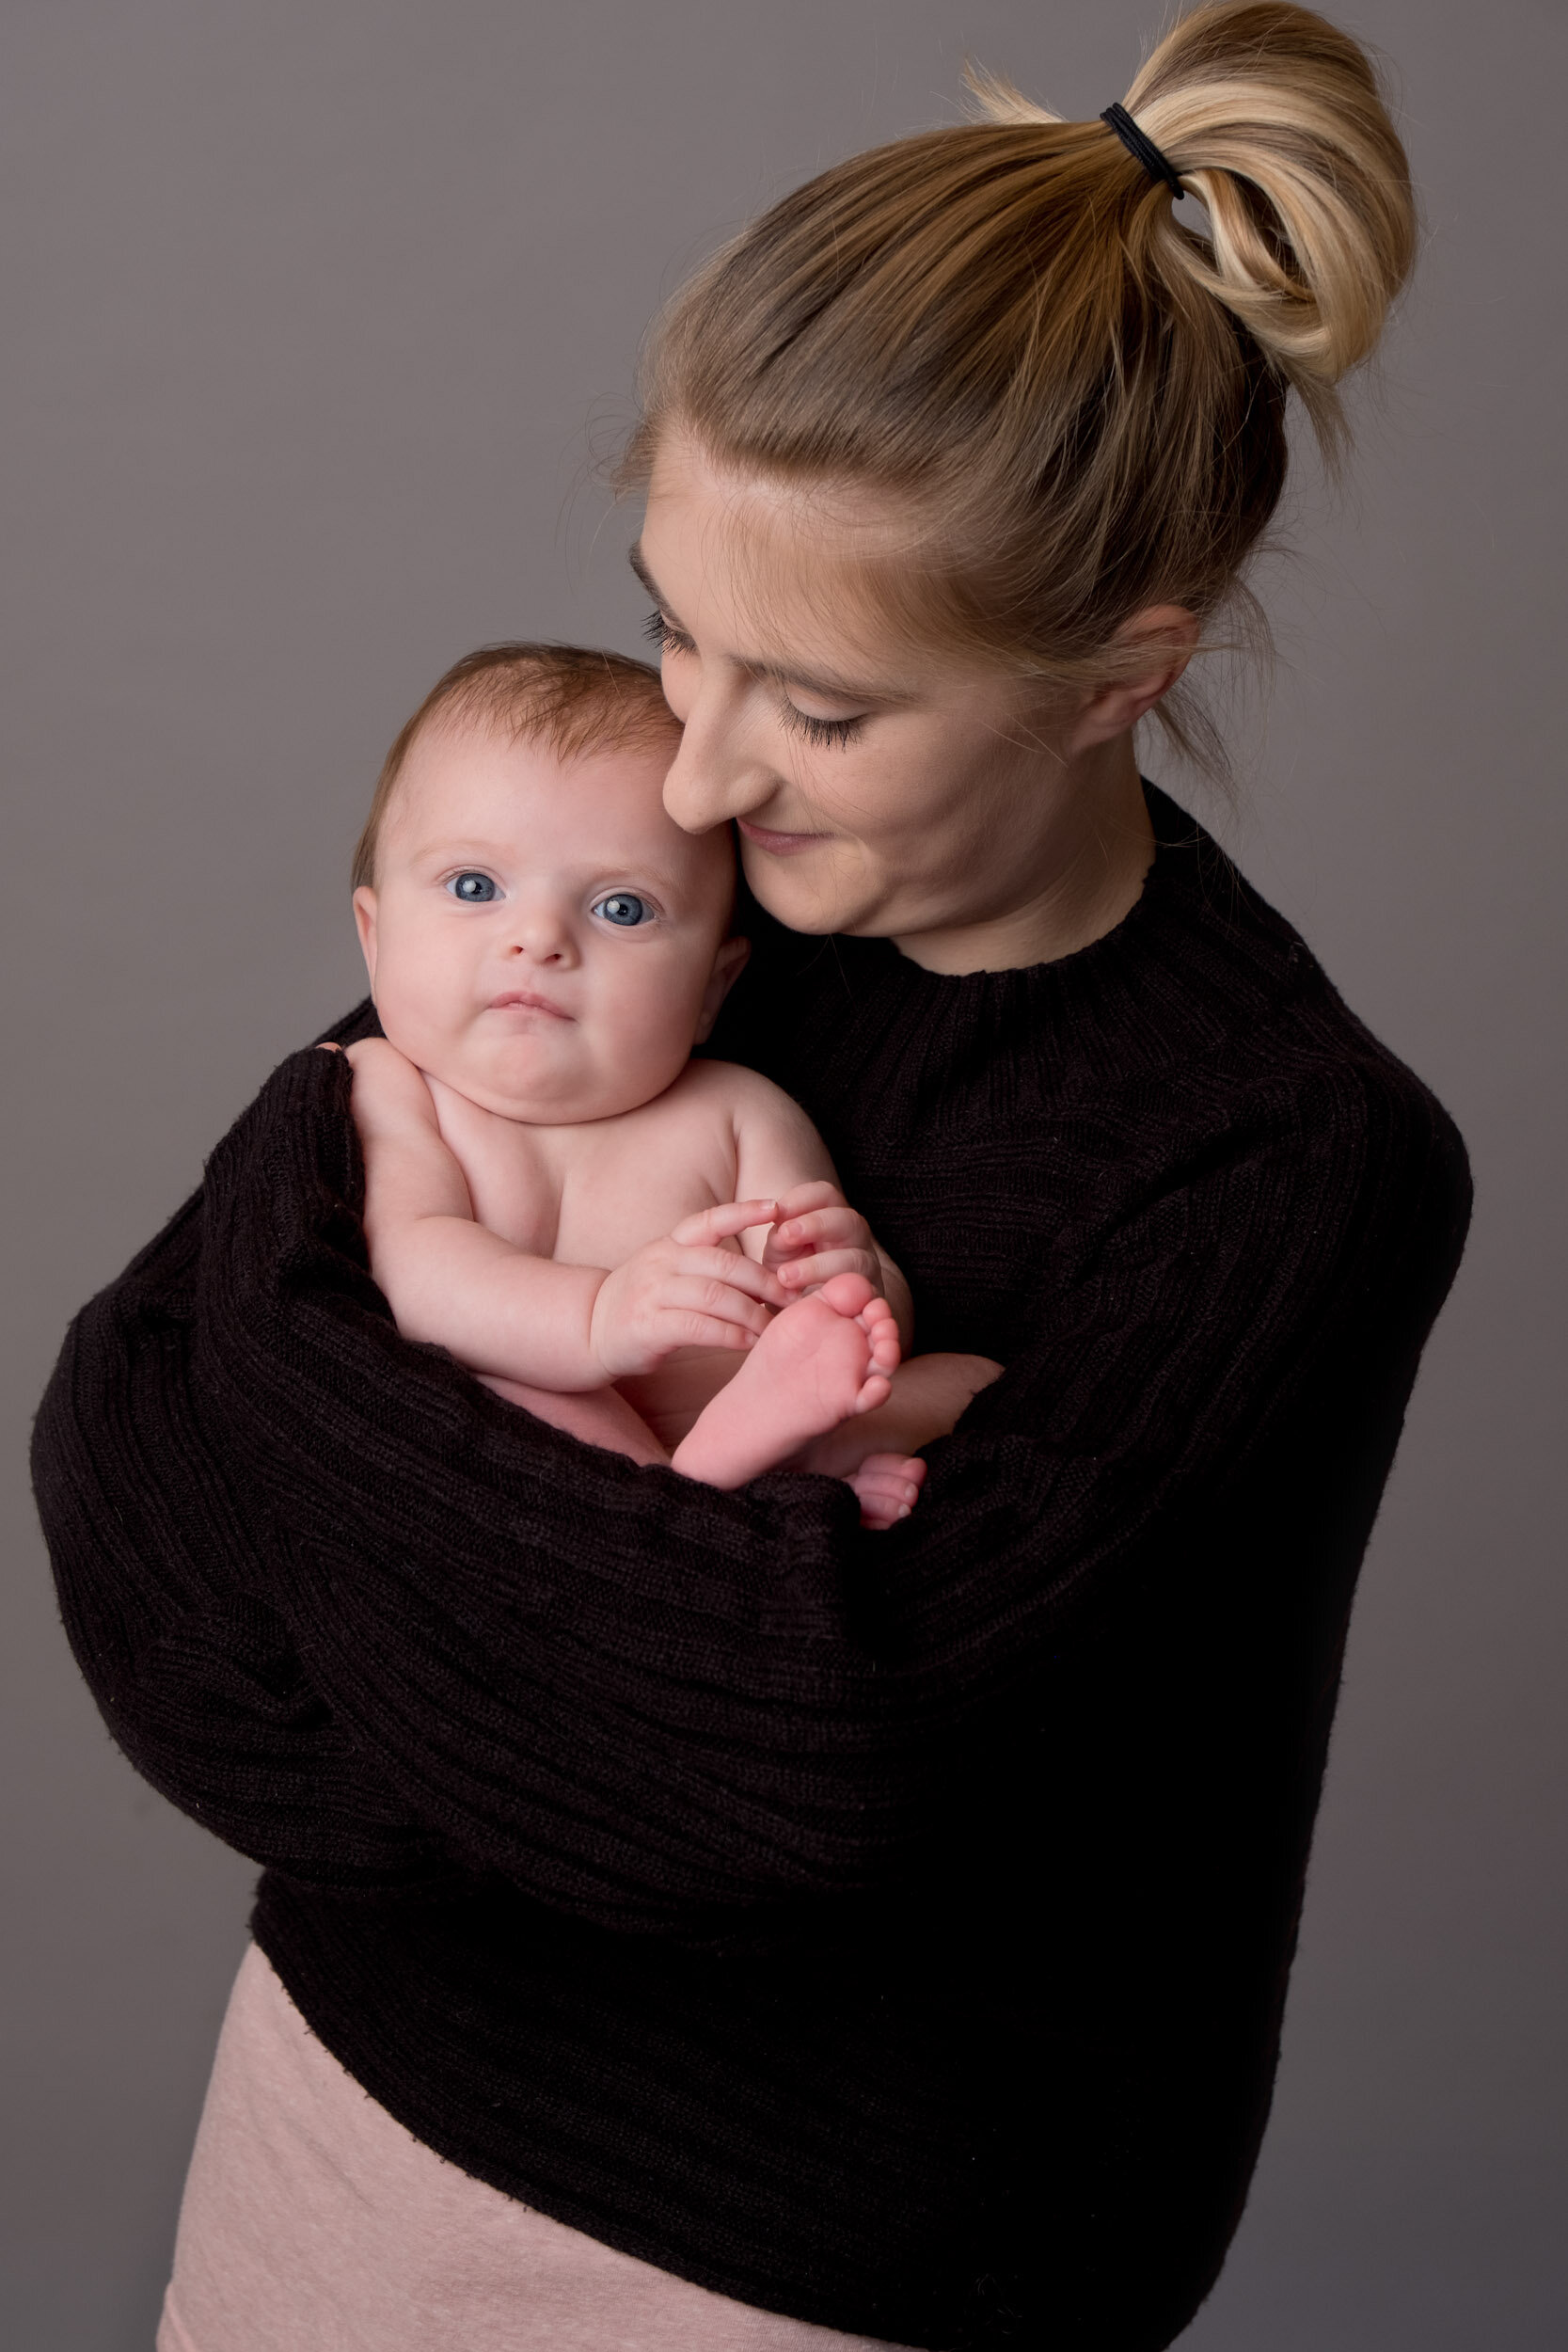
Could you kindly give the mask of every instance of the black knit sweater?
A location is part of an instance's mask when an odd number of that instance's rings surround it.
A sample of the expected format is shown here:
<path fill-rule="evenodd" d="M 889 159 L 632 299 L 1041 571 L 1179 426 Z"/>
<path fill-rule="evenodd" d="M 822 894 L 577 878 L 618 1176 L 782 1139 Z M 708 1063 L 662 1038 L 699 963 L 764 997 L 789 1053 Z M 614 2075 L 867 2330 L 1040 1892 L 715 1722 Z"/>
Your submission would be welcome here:
<path fill-rule="evenodd" d="M 727 1495 L 584 1448 L 496 1400 L 439 1352 L 402 1341 L 367 1271 L 347 1064 L 308 1050 L 286 1060 L 212 1158 L 201 1192 L 73 1326 L 37 1425 L 36 1483 L 73 1649 L 125 1753 L 177 1804 L 263 1865 L 255 1932 L 327 2048 L 413 2133 L 471 2173 L 606 2242 L 745 2302 L 917 2345 L 1152 2352 L 1179 2333 L 1215 2278 L 1261 2136 L 1351 1593 L 1425 1337 L 1456 1269 L 1469 1206 L 1464 1147 L 1434 1099 L 1351 1016 L 1298 938 L 1171 803 L 1153 794 L 1160 853 L 1132 914 L 1085 952 L 1025 972 L 933 977 L 881 942 L 803 941 L 768 926 L 713 1049 L 766 1069 L 803 1103 L 916 1295 L 919 1345 L 985 1351 L 1008 1369 L 939 1445 L 915 1515 L 891 1534 L 863 1534 L 847 1487 L 782 1472 Z"/>

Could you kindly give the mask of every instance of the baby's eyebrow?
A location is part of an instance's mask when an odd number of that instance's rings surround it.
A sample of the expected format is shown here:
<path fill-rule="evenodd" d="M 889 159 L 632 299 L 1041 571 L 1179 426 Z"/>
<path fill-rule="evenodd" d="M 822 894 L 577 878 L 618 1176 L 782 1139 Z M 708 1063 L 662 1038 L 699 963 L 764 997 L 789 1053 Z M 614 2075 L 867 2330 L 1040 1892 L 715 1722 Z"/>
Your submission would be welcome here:
<path fill-rule="evenodd" d="M 604 870 L 597 879 L 585 886 L 599 892 L 610 893 L 618 889 L 634 890 L 644 888 L 650 889 L 673 904 L 692 889 L 689 877 L 684 882 L 672 872 L 650 866 L 628 866 Z"/>
<path fill-rule="evenodd" d="M 604 892 L 647 888 L 673 902 L 691 887 L 691 878 L 634 853 L 623 861 L 595 861 L 563 872 L 562 878 L 572 889 Z M 504 844 L 475 839 L 438 837 L 409 851 L 411 865 L 434 867 L 456 865 L 467 860 L 479 865 L 505 867 L 515 863 L 514 851 Z"/>
<path fill-rule="evenodd" d="M 467 859 L 485 864 L 500 864 L 508 854 L 504 844 L 477 838 L 438 835 L 413 848 L 406 853 L 411 864 L 449 863 Z"/>
<path fill-rule="evenodd" d="M 893 706 L 917 701 L 919 690 L 880 683 L 874 685 L 762 658 L 738 657 L 739 666 L 776 684 L 800 688 L 823 699 Z M 677 617 L 646 566 L 639 541 L 629 551 L 628 562 L 642 587 L 672 624 L 680 627 Z"/>

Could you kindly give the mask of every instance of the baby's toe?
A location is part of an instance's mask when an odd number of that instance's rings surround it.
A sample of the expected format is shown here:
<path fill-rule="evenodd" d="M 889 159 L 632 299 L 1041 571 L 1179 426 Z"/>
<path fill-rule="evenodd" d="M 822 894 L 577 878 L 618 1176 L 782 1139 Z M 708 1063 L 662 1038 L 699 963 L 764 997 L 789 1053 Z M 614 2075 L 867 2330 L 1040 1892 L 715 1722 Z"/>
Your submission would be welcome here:
<path fill-rule="evenodd" d="M 870 1282 L 860 1274 L 845 1273 L 832 1277 L 823 1284 L 818 1295 L 837 1312 L 850 1319 L 863 1317 L 876 1295 Z"/>

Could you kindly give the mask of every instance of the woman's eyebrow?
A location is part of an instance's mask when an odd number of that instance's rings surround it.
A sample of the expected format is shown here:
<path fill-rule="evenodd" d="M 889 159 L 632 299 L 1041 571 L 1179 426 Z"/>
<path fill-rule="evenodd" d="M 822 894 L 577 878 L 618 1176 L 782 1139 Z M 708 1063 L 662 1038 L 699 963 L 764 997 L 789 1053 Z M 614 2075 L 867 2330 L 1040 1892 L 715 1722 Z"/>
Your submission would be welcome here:
<path fill-rule="evenodd" d="M 674 617 L 667 601 L 651 574 L 642 556 L 640 541 L 633 545 L 628 553 L 628 562 L 638 580 L 655 603 L 671 620 Z"/>
<path fill-rule="evenodd" d="M 824 699 L 893 705 L 916 700 L 919 689 L 885 684 L 873 685 L 761 658 L 740 659 L 740 667 L 783 686 L 795 686 Z M 629 551 L 628 562 L 641 584 L 672 625 L 678 627 L 678 621 L 644 562 L 639 542 Z"/>

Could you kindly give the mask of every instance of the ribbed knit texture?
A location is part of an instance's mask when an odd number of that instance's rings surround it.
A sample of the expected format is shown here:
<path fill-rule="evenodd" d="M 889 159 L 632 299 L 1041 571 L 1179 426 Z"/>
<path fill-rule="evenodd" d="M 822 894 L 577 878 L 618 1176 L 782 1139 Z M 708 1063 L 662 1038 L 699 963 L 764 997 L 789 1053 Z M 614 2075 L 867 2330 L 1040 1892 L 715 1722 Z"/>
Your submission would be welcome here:
<path fill-rule="evenodd" d="M 863 1534 L 846 1487 L 777 1472 L 728 1495 L 591 1451 L 504 1406 L 438 1352 L 402 1342 L 366 1269 L 347 1064 L 309 1050 L 286 1060 L 212 1158 L 201 1193 L 73 1326 L 38 1422 L 34 1470 L 71 1642 L 118 1740 L 149 1779 L 217 1835 L 264 1864 L 255 1932 L 325 2045 L 408 2128 L 471 2173 L 625 2250 L 749 2303 L 923 2346 L 1154 2352 L 1180 2331 L 1213 2279 L 1239 2215 L 1263 2122 L 1351 1595 L 1424 1340 L 1458 1263 L 1470 1199 L 1462 1143 L 1433 1098 L 1349 1014 L 1301 942 L 1170 802 L 1150 795 L 1162 845 L 1138 906 L 1105 940 L 1052 966 L 957 978 L 926 974 L 884 942 L 800 941 L 768 925 L 712 1049 L 762 1067 L 801 1099 L 915 1292 L 919 1343 L 994 1353 L 1008 1370 L 942 1443 L 915 1515 L 892 1534 Z"/>

